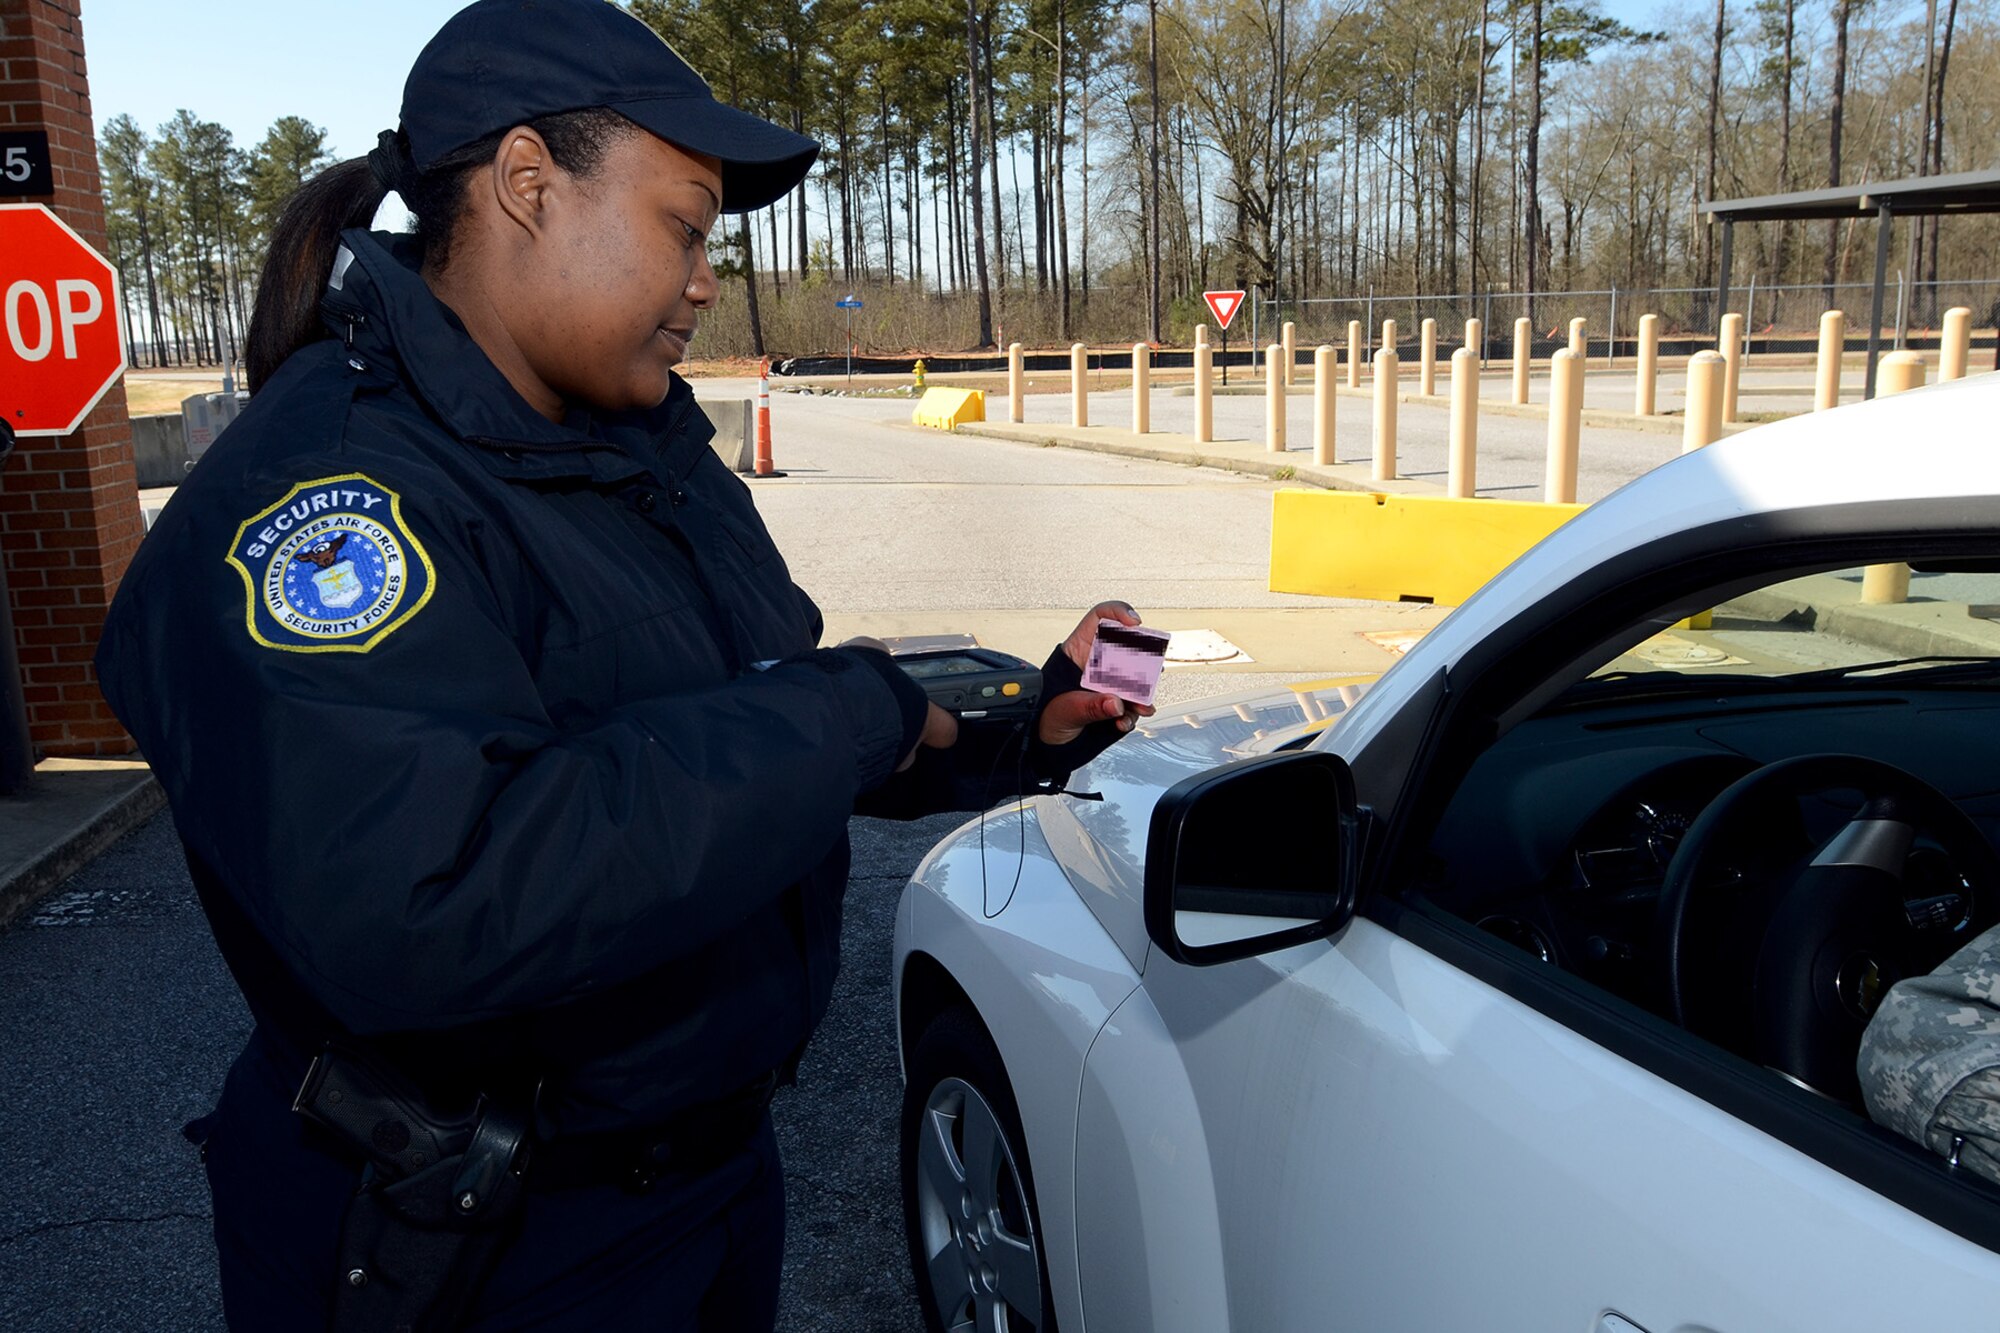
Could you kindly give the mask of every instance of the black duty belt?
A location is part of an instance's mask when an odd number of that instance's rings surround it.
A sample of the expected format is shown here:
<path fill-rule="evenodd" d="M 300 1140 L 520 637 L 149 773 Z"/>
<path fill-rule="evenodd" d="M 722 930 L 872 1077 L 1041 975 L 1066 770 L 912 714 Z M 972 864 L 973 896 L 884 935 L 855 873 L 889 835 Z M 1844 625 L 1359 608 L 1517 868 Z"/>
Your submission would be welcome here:
<path fill-rule="evenodd" d="M 779 1081 L 775 1070 L 724 1097 L 679 1111 L 666 1121 L 643 1129 L 558 1138 L 536 1144 L 527 1186 L 532 1193 L 613 1185 L 634 1193 L 648 1192 L 665 1173 L 698 1173 L 717 1167 L 743 1150 L 763 1125 Z"/>

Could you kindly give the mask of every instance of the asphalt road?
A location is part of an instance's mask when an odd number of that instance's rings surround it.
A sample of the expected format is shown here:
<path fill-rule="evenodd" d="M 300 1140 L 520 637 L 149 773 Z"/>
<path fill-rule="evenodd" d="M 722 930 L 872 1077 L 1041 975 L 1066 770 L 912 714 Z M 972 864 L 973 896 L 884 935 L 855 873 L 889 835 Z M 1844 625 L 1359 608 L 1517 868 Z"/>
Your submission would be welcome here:
<path fill-rule="evenodd" d="M 221 1328 L 207 1193 L 195 1152 L 179 1135 L 179 1126 L 209 1109 L 249 1028 L 248 1015 L 208 935 L 169 818 L 163 813 L 138 829 L 0 937 L 0 1244 L 0 1327 L 12 1333 L 193 1333 Z M 856 871 L 849 885 L 843 942 L 845 960 L 830 1015 L 812 1044 L 796 1085 L 773 1108 L 786 1163 L 789 1222 L 781 1329 L 827 1333 L 920 1328 L 903 1244 L 895 1149 L 899 1081 L 889 1000 L 889 952 L 895 903 L 918 859 L 958 818 L 945 816 L 907 824 L 853 820 Z"/>

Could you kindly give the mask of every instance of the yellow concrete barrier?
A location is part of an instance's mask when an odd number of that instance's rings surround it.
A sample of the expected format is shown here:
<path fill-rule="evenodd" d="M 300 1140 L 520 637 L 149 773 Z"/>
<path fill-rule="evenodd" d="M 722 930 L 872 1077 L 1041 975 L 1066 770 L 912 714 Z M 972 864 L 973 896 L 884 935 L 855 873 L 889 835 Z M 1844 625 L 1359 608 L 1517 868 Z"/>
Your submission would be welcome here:
<path fill-rule="evenodd" d="M 935 387 L 928 389 L 913 411 L 913 424 L 950 431 L 960 425 L 985 420 L 983 391 L 963 389 Z"/>
<path fill-rule="evenodd" d="M 1276 592 L 1394 601 L 1419 600 L 1454 606 L 1581 509 L 1582 505 L 1430 496 L 1393 496 L 1360 492 L 1284 489 L 1274 495 L 1269 588 Z"/>

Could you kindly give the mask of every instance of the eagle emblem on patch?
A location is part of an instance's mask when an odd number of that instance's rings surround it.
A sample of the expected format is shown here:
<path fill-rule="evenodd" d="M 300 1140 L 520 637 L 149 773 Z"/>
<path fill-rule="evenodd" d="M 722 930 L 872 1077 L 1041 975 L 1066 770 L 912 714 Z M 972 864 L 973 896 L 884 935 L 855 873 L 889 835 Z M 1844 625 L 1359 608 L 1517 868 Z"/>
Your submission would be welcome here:
<path fill-rule="evenodd" d="M 251 638 L 268 648 L 302 652 L 368 652 L 423 608 L 435 587 L 436 573 L 427 553 L 402 520 L 399 494 L 359 473 L 306 481 L 239 526 L 227 559 L 244 580 L 248 600 L 246 622 Z"/>

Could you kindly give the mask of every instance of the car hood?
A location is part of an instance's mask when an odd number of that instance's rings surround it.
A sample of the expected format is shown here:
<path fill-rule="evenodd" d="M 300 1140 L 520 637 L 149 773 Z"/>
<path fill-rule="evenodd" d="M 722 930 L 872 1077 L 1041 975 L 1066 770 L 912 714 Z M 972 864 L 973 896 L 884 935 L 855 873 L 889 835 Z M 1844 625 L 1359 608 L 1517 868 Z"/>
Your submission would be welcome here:
<path fill-rule="evenodd" d="M 1370 687 L 1373 677 L 1352 677 L 1308 682 L 1276 690 L 1208 698 L 1156 716 L 1071 777 L 1068 793 L 1035 801 L 1038 822 L 1056 860 L 1077 891 L 1136 968 L 1142 966 L 1147 943 L 1142 912 L 1144 856 L 1152 811 L 1162 793 L 1183 779 L 1229 762 L 1302 743 L 1331 725 Z"/>

